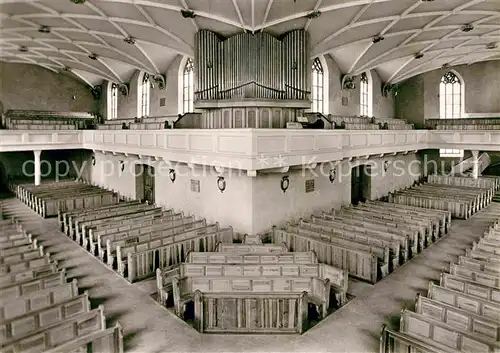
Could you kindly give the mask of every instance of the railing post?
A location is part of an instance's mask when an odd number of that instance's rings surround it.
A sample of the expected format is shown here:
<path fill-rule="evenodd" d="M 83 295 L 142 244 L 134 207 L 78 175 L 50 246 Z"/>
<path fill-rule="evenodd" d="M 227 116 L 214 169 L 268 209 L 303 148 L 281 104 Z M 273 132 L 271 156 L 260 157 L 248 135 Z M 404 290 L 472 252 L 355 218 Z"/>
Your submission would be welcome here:
<path fill-rule="evenodd" d="M 39 150 L 35 150 L 33 151 L 34 155 L 34 178 L 35 176 L 34 182 L 35 186 L 36 186 L 40 185 L 41 181 L 41 152 L 43 151 Z"/>
<path fill-rule="evenodd" d="M 473 169 L 472 174 L 473 179 L 477 179 L 479 175 L 479 161 L 478 157 L 479 155 L 479 151 L 477 150 L 472 150 L 473 165 Z"/>

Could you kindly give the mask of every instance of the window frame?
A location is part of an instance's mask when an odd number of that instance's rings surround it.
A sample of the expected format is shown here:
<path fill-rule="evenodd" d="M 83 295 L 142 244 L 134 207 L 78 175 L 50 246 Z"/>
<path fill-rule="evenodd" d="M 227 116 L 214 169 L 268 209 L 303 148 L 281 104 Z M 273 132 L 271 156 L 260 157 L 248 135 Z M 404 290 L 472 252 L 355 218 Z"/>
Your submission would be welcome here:
<path fill-rule="evenodd" d="M 450 70 L 441 76 L 439 84 L 439 105 L 440 109 L 439 114 L 439 119 L 459 119 L 464 117 L 464 81 L 457 72 Z M 464 156 L 464 150 L 456 149 L 439 149 L 440 157 L 449 158 L 460 158 Z"/>
<path fill-rule="evenodd" d="M 311 96 L 312 103 L 311 106 L 311 111 L 314 113 L 325 113 L 325 71 L 322 63 L 319 57 L 316 57 L 313 61 L 311 73 L 311 89 L 312 87 Z"/>
<path fill-rule="evenodd" d="M 186 62 L 183 68 L 182 83 L 182 111 L 185 115 L 185 113 L 190 113 L 194 112 L 194 62 L 192 58 L 187 58 Z"/>

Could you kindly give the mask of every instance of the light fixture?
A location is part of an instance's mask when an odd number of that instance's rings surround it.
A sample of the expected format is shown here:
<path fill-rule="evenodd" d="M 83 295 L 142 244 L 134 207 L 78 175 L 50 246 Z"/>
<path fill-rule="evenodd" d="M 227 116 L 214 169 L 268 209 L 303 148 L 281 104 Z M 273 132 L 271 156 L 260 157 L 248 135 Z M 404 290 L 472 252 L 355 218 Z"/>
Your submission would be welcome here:
<path fill-rule="evenodd" d="M 71 68 L 67 66 L 64 66 L 62 70 L 68 72 L 72 71 L 71 70 Z"/>
<path fill-rule="evenodd" d="M 28 52 L 28 47 L 24 45 L 22 45 L 17 49 L 21 52 Z"/>
<path fill-rule="evenodd" d="M 490 50 L 498 48 L 498 44 L 494 42 L 486 44 L 486 49 L 489 49 Z"/>
<path fill-rule="evenodd" d="M 96 54 L 92 53 L 87 56 L 92 60 L 97 60 L 98 56 Z"/>
<path fill-rule="evenodd" d="M 39 27 L 38 31 L 41 33 L 50 33 L 51 31 L 49 26 L 43 25 Z"/>
<path fill-rule="evenodd" d="M 446 63 L 442 65 L 441 68 L 442 70 L 446 70 L 450 68 L 450 65 L 447 63 Z"/>
<path fill-rule="evenodd" d="M 128 43 L 126 44 L 134 45 L 136 42 L 135 38 L 131 36 L 124 38 L 124 42 Z"/>
<path fill-rule="evenodd" d="M 372 40 L 373 43 L 377 43 L 384 40 L 385 39 L 384 37 L 379 35 L 380 36 L 375 36 Z"/>
<path fill-rule="evenodd" d="M 318 11 L 314 11 L 306 15 L 305 17 L 309 19 L 316 19 L 320 17 L 321 15 L 321 11 L 317 10 Z"/>
<path fill-rule="evenodd" d="M 420 0 L 423 2 L 432 2 L 435 0 Z"/>
<path fill-rule="evenodd" d="M 418 53 L 416 54 L 415 55 L 415 59 L 420 59 L 424 57 L 424 54 L 422 53 Z"/>
<path fill-rule="evenodd" d="M 86 2 L 86 0 L 69 0 L 72 2 L 76 4 L 82 4 Z"/>
<path fill-rule="evenodd" d="M 461 27 L 461 31 L 465 32 L 469 32 L 473 30 L 474 28 L 475 27 L 471 24 L 467 24 Z"/>
<path fill-rule="evenodd" d="M 195 11 L 189 10 L 183 10 L 185 9 L 181 10 L 181 13 L 184 18 L 195 18 L 196 16 L 194 12 Z"/>

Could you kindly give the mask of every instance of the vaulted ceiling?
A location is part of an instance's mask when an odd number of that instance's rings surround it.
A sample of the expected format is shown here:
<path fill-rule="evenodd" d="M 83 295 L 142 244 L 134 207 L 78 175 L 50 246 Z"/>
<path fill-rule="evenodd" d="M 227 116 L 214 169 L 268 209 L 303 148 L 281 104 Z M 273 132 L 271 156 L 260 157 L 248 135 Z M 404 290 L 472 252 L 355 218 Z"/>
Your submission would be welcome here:
<path fill-rule="evenodd" d="M 313 56 L 330 53 L 343 73 L 355 75 L 369 69 L 375 69 L 384 82 L 395 83 L 415 75 L 447 65 L 468 64 L 481 61 L 500 59 L 500 0 L 237 0 L 0 0 L 0 61 L 37 64 L 51 70 L 70 72 L 91 85 L 100 83 L 104 79 L 119 83 L 128 81 L 135 70 L 140 69 L 154 74 L 164 72 L 177 55 L 193 55 L 194 34 L 201 29 L 209 29 L 227 36 L 244 31 L 253 32 L 263 30 L 276 35 L 294 29 L 305 29 L 310 32 Z"/>

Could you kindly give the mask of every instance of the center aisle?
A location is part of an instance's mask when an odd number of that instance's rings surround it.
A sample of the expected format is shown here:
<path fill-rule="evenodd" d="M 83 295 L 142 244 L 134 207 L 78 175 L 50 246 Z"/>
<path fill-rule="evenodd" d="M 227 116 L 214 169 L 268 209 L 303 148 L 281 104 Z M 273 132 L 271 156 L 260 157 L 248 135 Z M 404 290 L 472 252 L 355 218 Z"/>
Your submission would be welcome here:
<path fill-rule="evenodd" d="M 172 314 L 168 312 L 138 288 L 139 284 L 131 285 L 59 231 L 56 219 L 43 219 L 16 198 L 1 200 L 6 216 L 18 218 L 29 232 L 33 233 L 39 241 L 67 271 L 69 278 L 77 278 L 80 288 L 89 290 L 93 307 L 103 303 L 108 327 L 119 321 L 124 330 L 125 352 L 150 353 L 181 352 L 378 352 L 380 328 L 383 323 L 398 324 L 400 311 L 404 307 L 413 308 L 413 302 L 417 293 L 426 293 L 429 280 L 438 280 L 440 272 L 448 269 L 449 263 L 454 261 L 482 235 L 489 225 L 500 217 L 500 203 L 494 203 L 467 220 L 454 220 L 449 235 L 378 283 L 374 287 L 355 299 L 301 336 L 293 335 L 202 335 Z"/>

